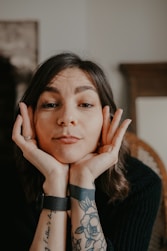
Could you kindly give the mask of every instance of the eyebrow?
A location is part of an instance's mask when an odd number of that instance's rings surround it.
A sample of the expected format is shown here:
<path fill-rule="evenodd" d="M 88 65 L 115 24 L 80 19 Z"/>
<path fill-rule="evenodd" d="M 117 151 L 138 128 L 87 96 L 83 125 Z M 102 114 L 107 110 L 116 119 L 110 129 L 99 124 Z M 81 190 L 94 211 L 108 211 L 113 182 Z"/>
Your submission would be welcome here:
<path fill-rule="evenodd" d="M 91 90 L 97 93 L 97 91 L 94 87 L 85 85 L 86 86 L 80 86 L 75 88 L 75 92 L 74 93 L 76 94 L 87 90 Z M 45 87 L 43 92 L 49 92 L 58 93 L 59 95 L 60 91 L 55 87 L 49 86 L 47 86 Z"/>

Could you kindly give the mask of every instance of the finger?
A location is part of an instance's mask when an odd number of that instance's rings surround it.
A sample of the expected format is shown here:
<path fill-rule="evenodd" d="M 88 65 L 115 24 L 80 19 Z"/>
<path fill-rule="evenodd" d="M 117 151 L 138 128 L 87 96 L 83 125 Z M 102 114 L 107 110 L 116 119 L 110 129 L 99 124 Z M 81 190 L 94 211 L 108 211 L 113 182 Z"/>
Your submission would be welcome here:
<path fill-rule="evenodd" d="M 100 147 L 98 150 L 99 153 L 110 152 L 114 150 L 117 151 L 119 151 L 123 139 L 125 134 L 128 127 L 131 122 L 131 120 L 129 119 L 125 119 L 127 120 L 123 121 L 119 128 L 118 127 L 117 131 L 109 144 L 106 144 Z"/>
<path fill-rule="evenodd" d="M 110 110 L 109 106 L 105 106 L 103 109 L 103 120 L 102 135 L 102 144 L 105 144 L 107 140 L 107 136 L 111 121 L 110 116 Z"/>
<path fill-rule="evenodd" d="M 110 125 L 107 135 L 106 144 L 110 144 L 112 140 L 112 139 L 114 136 L 119 126 L 121 119 L 123 111 L 122 109 L 118 109 L 115 113 L 113 118 L 110 124 Z"/>
<path fill-rule="evenodd" d="M 31 136 L 34 140 L 35 138 L 35 134 L 34 119 L 34 114 L 33 110 L 31 106 L 28 107 L 28 112 L 30 121 L 31 131 Z"/>
<path fill-rule="evenodd" d="M 31 124 L 29 113 L 31 114 L 31 110 L 29 108 L 29 112 L 26 105 L 26 104 L 22 102 L 20 102 L 19 107 L 20 107 L 20 111 L 23 119 L 22 130 L 22 135 L 25 137 L 30 137 L 34 136 L 32 135 L 33 133 L 32 129 Z"/>
<path fill-rule="evenodd" d="M 97 177 L 105 171 L 112 166 L 117 163 L 119 151 L 121 146 L 124 135 L 131 121 L 130 119 L 126 119 L 121 125 L 115 134 L 113 139 L 112 144 L 101 147 L 100 152 L 99 150 L 100 155 L 98 155 L 94 158 L 97 158 L 96 168 L 92 168 L 92 173 L 94 173 L 94 177 Z"/>
<path fill-rule="evenodd" d="M 21 133 L 21 129 L 23 121 L 22 116 L 19 114 L 17 117 L 13 127 L 12 134 L 12 140 L 16 143 L 18 143 L 21 139 L 22 138 Z"/>
<path fill-rule="evenodd" d="M 122 142 L 122 141 L 126 132 L 126 131 L 128 127 L 131 122 L 131 119 L 128 119 L 124 120 L 115 133 L 115 134 L 112 140 L 112 145 L 113 149 L 115 148 L 118 152 L 121 146 Z"/>

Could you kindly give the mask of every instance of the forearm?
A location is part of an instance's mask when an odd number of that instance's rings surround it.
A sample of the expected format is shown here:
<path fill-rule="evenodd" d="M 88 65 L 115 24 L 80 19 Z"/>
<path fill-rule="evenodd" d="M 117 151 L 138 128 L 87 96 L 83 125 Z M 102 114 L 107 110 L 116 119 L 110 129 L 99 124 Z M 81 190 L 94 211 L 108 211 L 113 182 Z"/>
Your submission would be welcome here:
<path fill-rule="evenodd" d="M 93 189 L 86 189 L 76 186 L 70 185 L 71 207 L 72 235 L 72 242 L 73 250 L 85 250 L 90 249 L 95 251 L 98 250 L 106 250 L 107 246 L 106 242 L 101 226 L 95 202 L 95 190 Z"/>
<path fill-rule="evenodd" d="M 66 197 L 67 193 L 67 175 L 64 173 L 60 176 L 57 171 L 54 175 L 53 171 L 51 176 L 50 174 L 45 180 L 43 187 L 44 193 L 42 201 L 42 210 L 39 219 L 34 238 L 31 246 L 30 251 L 40 251 L 45 250 L 52 251 L 50 250 L 59 251 L 66 251 L 67 217 L 67 211 L 69 208 L 68 197 Z"/>
<path fill-rule="evenodd" d="M 67 215 L 66 211 L 54 211 L 47 209 L 43 209 L 41 213 L 36 231 L 32 244 L 30 248 L 30 251 L 54 250 L 61 251 L 65 251 L 66 249 L 66 233 L 67 219 Z"/>

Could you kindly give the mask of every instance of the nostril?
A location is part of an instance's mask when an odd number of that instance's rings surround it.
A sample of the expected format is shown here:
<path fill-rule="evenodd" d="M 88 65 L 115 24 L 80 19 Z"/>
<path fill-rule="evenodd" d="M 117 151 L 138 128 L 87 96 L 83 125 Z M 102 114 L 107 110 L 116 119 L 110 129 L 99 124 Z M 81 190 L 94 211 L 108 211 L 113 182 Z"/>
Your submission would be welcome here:
<path fill-rule="evenodd" d="M 57 120 L 57 124 L 60 126 L 65 126 L 76 125 L 77 124 L 77 120 L 76 119 L 74 120 L 75 119 L 64 120 L 61 118 Z"/>

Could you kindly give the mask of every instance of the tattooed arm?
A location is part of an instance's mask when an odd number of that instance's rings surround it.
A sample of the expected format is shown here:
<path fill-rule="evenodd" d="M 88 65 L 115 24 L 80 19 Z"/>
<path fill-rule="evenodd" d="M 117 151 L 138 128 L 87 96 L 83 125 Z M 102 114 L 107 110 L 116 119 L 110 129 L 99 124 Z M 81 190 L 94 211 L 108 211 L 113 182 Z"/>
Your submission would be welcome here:
<path fill-rule="evenodd" d="M 87 159 L 85 164 L 84 161 L 78 164 L 71 165 L 70 170 L 70 182 L 69 189 L 71 201 L 71 233 L 72 245 L 73 251 L 87 251 L 91 250 L 96 251 L 107 251 L 107 244 L 101 226 L 95 201 L 95 190 L 94 183 L 92 179 L 92 175 L 88 172 L 87 173 L 87 168 L 80 168 L 82 167 L 81 163 L 85 166 L 87 167 Z"/>
<path fill-rule="evenodd" d="M 61 209 L 64 211 L 46 209 L 47 208 L 43 208 L 41 212 L 40 216 L 33 241 L 31 246 L 30 251 L 42 251 L 40 250 L 50 251 L 54 250 L 58 251 L 65 251 L 66 249 L 67 216 L 67 212 L 66 209 Z M 45 182 L 43 187 L 44 187 L 45 194 L 48 195 L 55 196 L 53 197 L 57 200 L 60 198 L 66 198 L 67 184 L 67 173 L 66 176 L 63 167 L 61 170 L 61 175 L 57 172 L 52 172 L 51 177 L 50 176 L 46 177 Z"/>
<path fill-rule="evenodd" d="M 71 208 L 72 230 L 72 244 L 73 250 L 104 250 L 102 251 L 106 250 L 107 245 L 104 237 L 99 218 L 95 202 L 95 190 L 93 189 L 87 189 L 72 185 L 70 185 L 71 204 Z"/>
<path fill-rule="evenodd" d="M 58 250 L 65 251 L 66 249 L 66 231 L 67 213 L 63 211 L 52 211 L 47 209 L 43 209 L 41 213 L 40 217 L 33 242 L 31 246 L 30 251 L 44 250 L 49 251 L 54 250 Z"/>
<path fill-rule="evenodd" d="M 109 108 L 105 107 L 103 110 L 103 114 L 104 118 L 102 132 L 102 144 L 98 152 L 89 154 L 79 161 L 70 165 L 70 182 L 71 211 L 72 233 L 72 240 L 73 250 L 82 250 L 104 251 L 108 248 L 106 240 L 102 230 L 96 205 L 95 200 L 95 188 L 94 183 L 95 179 L 112 166 L 117 163 L 119 150 L 122 142 L 123 137 L 128 126 L 130 122 L 128 119 L 123 121 L 121 125 L 119 125 L 122 114 L 122 110 L 118 109 L 111 123 L 109 113 Z"/>
<path fill-rule="evenodd" d="M 57 197 L 64 198 L 66 197 L 68 181 L 69 169 L 69 165 L 60 163 L 53 157 L 47 153 L 38 148 L 34 131 L 32 125 L 31 126 L 33 116 L 32 109 L 29 109 L 29 115 L 26 105 L 21 102 L 20 107 L 21 115 L 18 115 L 13 129 L 12 138 L 22 151 L 25 158 L 30 162 L 44 175 L 45 179 L 43 186 L 43 190 L 45 195 Z M 40 215 L 39 220 L 33 241 L 29 251 L 50 251 L 54 250 L 59 251 L 66 251 L 66 239 L 67 217 L 67 211 L 52 211 L 47 209 L 43 209 Z M 31 135 L 31 139 L 27 139 L 23 135 Z"/>

